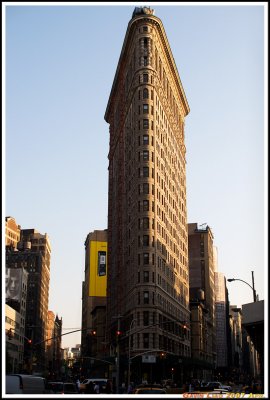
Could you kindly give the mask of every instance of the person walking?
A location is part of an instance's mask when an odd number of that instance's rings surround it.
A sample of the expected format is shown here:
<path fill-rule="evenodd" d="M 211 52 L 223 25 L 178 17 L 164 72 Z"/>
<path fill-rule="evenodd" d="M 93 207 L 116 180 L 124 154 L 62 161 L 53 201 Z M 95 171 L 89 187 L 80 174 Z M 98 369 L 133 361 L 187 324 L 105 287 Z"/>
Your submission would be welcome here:
<path fill-rule="evenodd" d="M 94 393 L 99 394 L 100 389 L 98 383 L 96 382 L 94 382 Z"/>
<path fill-rule="evenodd" d="M 106 384 L 105 392 L 108 394 L 112 394 L 113 392 L 112 381 L 110 380 L 108 380 Z"/>
<path fill-rule="evenodd" d="M 88 394 L 92 394 L 96 393 L 94 391 L 94 385 L 92 381 L 90 381 L 86 386 L 85 393 Z"/>
<path fill-rule="evenodd" d="M 80 391 L 80 382 L 79 377 L 76 381 L 76 383 L 78 394 Z"/>

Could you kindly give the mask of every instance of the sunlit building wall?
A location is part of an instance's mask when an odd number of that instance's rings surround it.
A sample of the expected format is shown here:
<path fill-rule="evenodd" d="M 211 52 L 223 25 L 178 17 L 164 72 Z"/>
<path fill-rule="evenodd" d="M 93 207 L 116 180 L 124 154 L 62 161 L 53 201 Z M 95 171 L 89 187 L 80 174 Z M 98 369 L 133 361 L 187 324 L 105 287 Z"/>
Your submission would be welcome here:
<path fill-rule="evenodd" d="M 224 368 L 228 366 L 228 359 L 227 336 L 227 326 L 226 299 L 226 280 L 223 273 L 219 272 L 214 272 L 215 280 L 215 311 L 216 333 L 216 341 L 217 363 L 217 368 Z"/>
<path fill-rule="evenodd" d="M 5 245 L 7 246 L 11 246 L 15 248 L 17 248 L 17 243 L 19 242 L 20 238 L 20 225 L 17 224 L 15 219 L 12 217 L 9 216 L 5 218 Z"/>

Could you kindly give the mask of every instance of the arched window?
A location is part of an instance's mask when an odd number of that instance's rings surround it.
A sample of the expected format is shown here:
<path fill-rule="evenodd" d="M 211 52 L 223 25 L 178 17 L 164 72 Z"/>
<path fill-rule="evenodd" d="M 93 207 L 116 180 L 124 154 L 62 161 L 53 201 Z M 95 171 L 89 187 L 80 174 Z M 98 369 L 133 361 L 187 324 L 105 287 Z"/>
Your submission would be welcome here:
<path fill-rule="evenodd" d="M 149 92 L 147 88 L 144 88 L 143 91 L 143 99 L 148 99 L 149 95 Z"/>

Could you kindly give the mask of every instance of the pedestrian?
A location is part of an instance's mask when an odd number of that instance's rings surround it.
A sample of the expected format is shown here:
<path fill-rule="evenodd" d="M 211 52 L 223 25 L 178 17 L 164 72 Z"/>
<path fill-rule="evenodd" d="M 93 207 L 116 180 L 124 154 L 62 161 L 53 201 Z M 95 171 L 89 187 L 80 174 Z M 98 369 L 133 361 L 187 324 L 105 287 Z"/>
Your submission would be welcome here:
<path fill-rule="evenodd" d="M 92 381 L 90 381 L 86 386 L 85 393 L 88 394 L 92 394 L 96 393 L 94 391 L 94 385 Z"/>
<path fill-rule="evenodd" d="M 122 394 L 126 393 L 126 387 L 124 381 L 121 386 L 120 393 Z"/>
<path fill-rule="evenodd" d="M 79 377 L 76 381 L 77 391 L 80 392 L 80 382 Z"/>
<path fill-rule="evenodd" d="M 108 394 L 114 393 L 113 392 L 112 381 L 110 380 L 108 380 L 106 384 L 105 392 Z"/>
<path fill-rule="evenodd" d="M 127 392 L 128 394 L 132 394 L 133 390 L 133 386 L 131 382 L 128 387 L 128 391 Z"/>
<path fill-rule="evenodd" d="M 94 382 L 94 393 L 99 394 L 100 389 L 98 383 L 96 382 Z"/>

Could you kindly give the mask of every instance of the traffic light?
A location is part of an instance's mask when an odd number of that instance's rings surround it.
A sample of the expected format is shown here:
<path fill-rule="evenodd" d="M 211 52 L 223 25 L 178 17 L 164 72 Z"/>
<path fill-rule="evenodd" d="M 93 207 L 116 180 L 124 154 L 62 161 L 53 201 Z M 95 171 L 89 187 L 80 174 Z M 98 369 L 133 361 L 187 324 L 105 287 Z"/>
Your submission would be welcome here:
<path fill-rule="evenodd" d="M 97 333 L 96 330 L 91 330 L 90 333 L 91 336 L 96 336 Z"/>
<path fill-rule="evenodd" d="M 32 345 L 30 344 L 32 344 L 32 340 L 30 339 L 28 339 L 28 344 Z"/>
<path fill-rule="evenodd" d="M 122 335 L 122 331 L 118 330 L 116 332 L 116 336 L 119 337 Z"/>
<path fill-rule="evenodd" d="M 186 322 L 183 322 L 182 327 L 182 332 L 183 336 L 186 336 L 187 332 L 187 326 Z"/>
<path fill-rule="evenodd" d="M 161 352 L 160 355 L 161 360 L 162 359 L 166 358 L 166 353 L 165 352 Z"/>
<path fill-rule="evenodd" d="M 7 332 L 8 340 L 11 340 L 13 336 L 11 327 Z"/>

